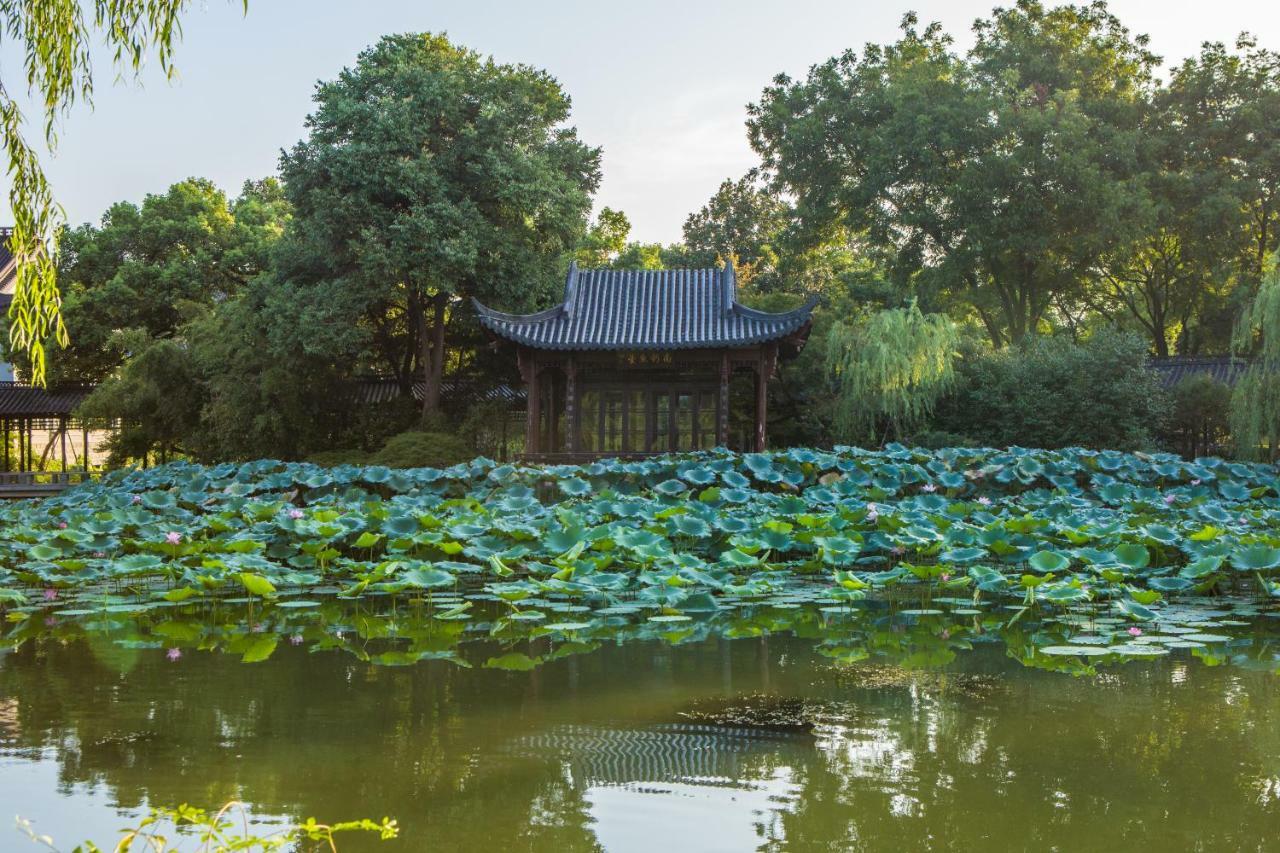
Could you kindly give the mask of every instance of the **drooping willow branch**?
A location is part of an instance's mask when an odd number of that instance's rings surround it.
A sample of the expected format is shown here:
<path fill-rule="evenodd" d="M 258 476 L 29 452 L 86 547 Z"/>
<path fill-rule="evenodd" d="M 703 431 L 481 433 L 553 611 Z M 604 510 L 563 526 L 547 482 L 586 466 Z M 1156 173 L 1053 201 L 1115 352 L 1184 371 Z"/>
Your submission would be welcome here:
<path fill-rule="evenodd" d="M 57 124 L 78 100 L 92 103 L 93 72 L 90 54 L 91 39 L 97 36 L 108 46 L 117 69 L 138 75 L 148 55 L 154 54 L 167 78 L 174 76 L 173 51 L 181 36 L 179 18 L 190 0 L 0 0 L 0 38 L 21 44 L 27 90 L 41 105 L 44 145 L 52 153 L 58 143 Z M 32 382 L 44 384 L 48 345 L 66 346 L 67 337 L 61 314 L 61 298 L 57 280 L 57 231 L 63 219 L 37 152 L 24 134 L 24 117 L 11 91 L 0 85 L 0 125 L 10 182 L 9 200 L 14 222 L 8 245 L 16 261 L 15 290 L 9 312 L 10 347 L 28 355 Z"/>
<path fill-rule="evenodd" d="M 954 363 L 961 336 L 954 323 L 943 315 L 924 315 L 913 300 L 909 307 L 880 311 L 861 321 L 836 322 L 826 340 L 826 362 L 836 386 L 834 425 L 838 438 L 851 443 L 875 441 L 880 428 L 898 438 L 930 417 L 938 399 L 956 384 Z"/>

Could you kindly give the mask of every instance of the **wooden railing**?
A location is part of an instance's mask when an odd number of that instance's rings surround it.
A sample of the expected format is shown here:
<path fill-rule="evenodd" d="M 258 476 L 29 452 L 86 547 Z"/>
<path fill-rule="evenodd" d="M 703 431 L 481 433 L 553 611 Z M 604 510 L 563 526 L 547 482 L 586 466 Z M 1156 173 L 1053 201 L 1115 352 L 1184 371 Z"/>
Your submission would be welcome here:
<path fill-rule="evenodd" d="M 71 486 L 97 478 L 98 472 L 80 471 L 36 472 L 0 472 L 0 499 L 11 499 L 49 496 L 62 491 Z"/>

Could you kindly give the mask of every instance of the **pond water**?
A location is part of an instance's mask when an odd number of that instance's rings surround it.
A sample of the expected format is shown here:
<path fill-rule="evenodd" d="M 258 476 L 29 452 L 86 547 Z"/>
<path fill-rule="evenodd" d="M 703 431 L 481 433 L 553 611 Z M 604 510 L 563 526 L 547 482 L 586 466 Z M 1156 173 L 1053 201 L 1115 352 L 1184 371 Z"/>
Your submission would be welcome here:
<path fill-rule="evenodd" d="M 402 827 L 398 841 L 343 838 L 340 850 L 684 851 L 953 849 L 1032 850 L 1261 850 L 1273 845 L 1280 818 L 1280 706 L 1272 627 L 1242 628 L 1249 651 L 1188 643 L 1158 657 L 1114 657 L 1090 670 L 1085 654 L 1073 659 L 1075 675 L 1028 666 L 1006 637 L 983 642 L 971 631 L 961 653 L 945 653 L 964 629 L 929 625 L 927 614 L 889 619 L 884 637 L 864 632 L 858 645 L 805 630 L 726 630 L 589 643 L 546 634 L 496 648 L 490 639 L 433 657 L 420 651 L 442 645 L 417 638 L 417 652 L 400 660 L 379 655 L 379 631 L 352 629 L 339 647 L 287 629 L 265 654 L 242 642 L 233 655 L 188 643 L 176 653 L 136 638 L 137 625 L 101 630 L 56 630 L 53 623 L 0 653 L 0 803 L 67 848 L 88 836 L 102 842 L 149 805 L 248 803 L 255 821 L 394 816 Z M 12 830 L 0 829 L 0 850 L 38 849 Z M 157 633 L 183 634 L 166 622 Z"/>

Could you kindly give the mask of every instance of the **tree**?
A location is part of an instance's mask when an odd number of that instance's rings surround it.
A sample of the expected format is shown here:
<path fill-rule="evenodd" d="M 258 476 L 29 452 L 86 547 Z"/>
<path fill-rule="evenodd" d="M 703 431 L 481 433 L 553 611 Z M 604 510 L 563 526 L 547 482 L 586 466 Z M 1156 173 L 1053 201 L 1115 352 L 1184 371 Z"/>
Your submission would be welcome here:
<path fill-rule="evenodd" d="M 64 314 L 73 339 L 65 354 L 51 365 L 50 376 L 56 380 L 98 383 L 79 413 L 87 417 L 118 420 L 122 427 L 111 443 L 113 460 L 182 453 L 208 459 L 227 447 L 216 444 L 205 415 L 212 398 L 211 379 L 239 366 L 225 351 L 217 361 L 193 343 L 193 330 L 215 323 L 214 314 L 238 303 L 238 296 L 268 269 L 271 252 L 290 215 L 278 181 L 245 182 L 241 195 L 232 201 L 206 179 L 188 179 L 157 195 L 148 195 L 140 207 L 124 201 L 111 207 L 98 227 L 86 225 L 64 236 L 60 278 L 67 292 Z M 237 374 L 234 380 L 243 385 L 263 381 L 264 367 Z M 242 340 L 224 327 L 218 340 Z"/>
<path fill-rule="evenodd" d="M 416 375 L 425 378 L 424 417 L 437 409 L 446 352 L 446 327 L 451 315 L 472 296 L 511 310 L 531 308 L 551 298 L 567 254 L 580 243 L 599 176 L 599 150 L 584 145 L 566 123 L 571 103 L 552 76 L 527 66 L 499 64 L 434 34 L 388 36 L 361 54 L 354 66 L 316 89 L 314 112 L 306 119 L 310 135 L 282 157 L 281 171 L 295 214 L 278 257 L 278 277 L 295 292 L 287 323 L 296 333 L 290 346 L 301 353 L 322 350 L 349 369 L 369 366 L 398 376 L 406 391 Z M 339 328 L 335 341 L 324 329 Z"/>
<path fill-rule="evenodd" d="M 955 384 L 954 363 L 961 337 L 954 323 L 944 315 L 924 315 L 914 302 L 906 308 L 881 310 L 858 322 L 835 322 L 826 338 L 826 358 L 829 372 L 835 382 L 834 431 L 836 439 L 847 443 L 882 443 L 886 435 L 898 440 L 928 419 L 937 400 Z"/>
<path fill-rule="evenodd" d="M 1252 356 L 1252 362 L 1246 371 L 1238 378 L 1231 397 L 1230 422 L 1237 455 L 1250 459 L 1264 458 L 1273 461 L 1280 457 L 1280 260 L 1273 255 L 1270 267 L 1253 299 L 1240 319 L 1233 333 L 1233 347 L 1239 355 Z"/>
<path fill-rule="evenodd" d="M 173 337 L 194 316 L 231 297 L 248 281 L 268 268 L 270 251 L 288 219 L 288 206 L 278 181 L 247 182 L 238 198 L 229 203 L 224 193 L 207 180 L 192 178 L 173 185 L 163 194 L 147 195 L 140 206 L 127 202 L 114 203 L 96 226 L 86 224 L 63 234 L 58 276 L 64 296 L 62 312 L 71 340 L 62 356 L 50 365 L 49 376 L 53 381 L 100 382 L 110 378 L 141 341 Z M 17 353 L 19 366 L 27 373 L 32 366 Z"/>
<path fill-rule="evenodd" d="M 598 268 L 607 267 L 626 247 L 631 224 L 625 213 L 603 206 L 574 253 L 575 259 L 579 265 L 588 268 Z"/>
<path fill-rule="evenodd" d="M 1228 192 L 1217 198 L 1227 214 L 1239 214 L 1242 227 L 1214 235 L 1219 242 L 1228 242 L 1236 248 L 1239 272 L 1252 287 L 1258 284 L 1265 273 L 1268 259 L 1280 246 L 1280 54 L 1259 48 L 1252 37 L 1244 33 L 1237 39 L 1233 53 L 1222 42 L 1206 43 L 1198 56 L 1185 61 L 1174 70 L 1164 97 L 1171 115 L 1170 131 L 1183 137 L 1189 166 L 1199 172 L 1227 178 Z"/>
<path fill-rule="evenodd" d="M 1137 129 L 1157 58 L 1146 50 L 1145 37 L 1134 37 L 1101 5 L 1047 9 L 1029 0 L 975 23 L 976 44 L 963 58 L 937 24 L 919 31 L 914 15 L 907 15 L 899 42 L 848 52 L 814 68 L 802 83 L 781 74 L 750 109 L 749 135 L 778 191 L 794 195 L 798 224 L 817 243 L 843 227 L 887 249 L 890 272 L 902 283 L 953 296 L 979 318 L 995 346 L 1021 339 L 1048 318 L 1057 301 L 1077 297 L 1091 266 L 1127 220 L 1135 174 Z"/>
<path fill-rule="evenodd" d="M 154 52 L 165 75 L 173 77 L 173 44 L 180 34 L 179 17 L 188 0 L 95 0 L 91 15 L 80 0 L 34 0 L 0 3 L 0 31 L 20 45 L 28 91 L 43 104 L 43 144 L 51 151 L 57 147 L 57 121 L 68 113 L 77 100 L 91 102 L 94 82 L 90 58 L 90 45 L 99 37 L 112 52 L 118 68 L 138 73 L 145 58 Z M 57 235 L 60 214 L 36 151 L 24 134 L 25 120 L 11 91 L 0 83 L 0 131 L 8 161 L 9 200 L 15 223 L 8 247 L 17 261 L 17 278 L 10 311 L 10 340 L 14 349 L 27 353 L 32 380 L 41 385 L 45 379 L 48 341 L 65 346 L 67 335 L 60 312 L 60 294 L 56 275 Z"/>
<path fill-rule="evenodd" d="M 789 209 L 785 202 L 759 182 L 758 176 L 752 173 L 736 181 L 725 180 L 705 206 L 687 217 L 683 227 L 684 246 L 700 257 L 699 266 L 709 266 L 718 262 L 733 263 L 739 282 L 749 286 L 753 278 L 775 272 L 778 264 L 777 241 L 787 222 Z"/>
<path fill-rule="evenodd" d="M 1262 276 L 1263 262 L 1280 240 L 1280 56 L 1257 48 L 1251 37 L 1241 36 L 1233 54 L 1222 43 L 1207 43 L 1198 55 L 1176 67 L 1168 84 L 1155 91 L 1141 130 L 1142 181 L 1136 185 L 1133 211 L 1123 232 L 1127 236 L 1101 257 L 1099 286 L 1089 303 L 1113 320 L 1127 314 L 1147 332 L 1157 355 L 1167 355 L 1175 339 L 1180 352 L 1226 345 L 1230 327 L 1219 320 L 1232 312 L 1232 292 L 1251 293 Z"/>

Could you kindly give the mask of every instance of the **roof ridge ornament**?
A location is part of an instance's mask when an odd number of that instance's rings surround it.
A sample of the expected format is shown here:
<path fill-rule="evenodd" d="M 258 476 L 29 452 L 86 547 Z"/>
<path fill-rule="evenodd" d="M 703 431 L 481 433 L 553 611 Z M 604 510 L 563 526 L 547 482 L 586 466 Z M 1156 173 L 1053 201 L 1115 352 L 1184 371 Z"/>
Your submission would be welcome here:
<path fill-rule="evenodd" d="M 728 316 L 733 313 L 736 300 L 736 273 L 731 259 L 727 259 L 720 273 L 723 305 L 722 310 L 724 316 Z"/>
<path fill-rule="evenodd" d="M 562 309 L 563 316 L 572 318 L 577 287 L 577 283 L 579 272 L 576 259 L 572 259 L 568 271 L 566 279 Z"/>

